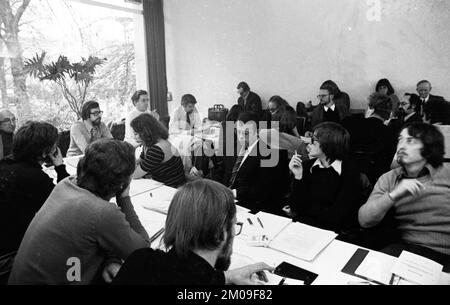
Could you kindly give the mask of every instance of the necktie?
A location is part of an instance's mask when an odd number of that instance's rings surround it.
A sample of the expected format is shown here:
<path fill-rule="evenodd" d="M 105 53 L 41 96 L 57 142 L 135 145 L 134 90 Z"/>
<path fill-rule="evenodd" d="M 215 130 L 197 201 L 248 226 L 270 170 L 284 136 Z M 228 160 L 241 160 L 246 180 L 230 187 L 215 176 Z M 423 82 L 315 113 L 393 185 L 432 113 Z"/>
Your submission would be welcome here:
<path fill-rule="evenodd" d="M 229 186 L 232 187 L 233 187 L 238 172 L 241 164 L 244 158 L 245 152 L 243 153 L 237 157 L 236 161 L 233 167 L 231 176 Z"/>
<path fill-rule="evenodd" d="M 186 119 L 188 130 L 190 127 L 191 123 L 189 115 L 189 113 L 186 113 Z"/>

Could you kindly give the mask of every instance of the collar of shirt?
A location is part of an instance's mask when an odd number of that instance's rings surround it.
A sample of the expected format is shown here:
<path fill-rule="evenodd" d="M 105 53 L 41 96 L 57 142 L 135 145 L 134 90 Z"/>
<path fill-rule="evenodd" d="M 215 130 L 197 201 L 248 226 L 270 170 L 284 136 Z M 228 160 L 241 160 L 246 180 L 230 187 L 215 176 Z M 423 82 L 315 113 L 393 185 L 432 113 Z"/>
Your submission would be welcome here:
<path fill-rule="evenodd" d="M 427 103 L 430 97 L 430 95 L 428 95 L 425 99 L 421 98 L 421 100 L 425 103 Z"/>
<path fill-rule="evenodd" d="M 396 179 L 396 183 L 398 183 L 403 179 L 418 179 L 426 176 L 430 176 L 432 179 L 438 170 L 434 168 L 429 164 L 427 163 L 424 168 L 420 171 L 419 175 L 415 178 L 409 177 L 407 173 L 403 167 L 401 169 Z"/>
<path fill-rule="evenodd" d="M 94 127 L 93 125 L 86 120 L 83 121 L 83 122 L 89 134 L 91 133 L 91 131 Z"/>
<path fill-rule="evenodd" d="M 342 171 L 342 161 L 340 160 L 336 160 L 329 166 L 331 167 L 337 172 L 339 176 L 341 175 Z M 317 166 L 319 166 L 319 168 L 325 168 L 322 164 L 319 159 L 316 159 L 316 160 L 310 170 L 311 174 L 312 173 L 312 169 Z"/>
<path fill-rule="evenodd" d="M 333 105 L 329 107 L 325 106 L 324 105 L 324 109 L 327 113 L 328 109 L 331 109 L 333 111 L 335 111 L 335 104 L 333 104 Z"/>
<path fill-rule="evenodd" d="M 259 139 L 257 139 L 252 145 L 248 147 L 244 154 L 244 156 L 242 160 L 241 165 L 239 168 L 240 168 L 255 146 L 256 146 L 259 141 Z"/>
<path fill-rule="evenodd" d="M 245 91 L 243 98 L 245 101 L 247 99 L 250 93 L 250 91 L 246 92 Z"/>

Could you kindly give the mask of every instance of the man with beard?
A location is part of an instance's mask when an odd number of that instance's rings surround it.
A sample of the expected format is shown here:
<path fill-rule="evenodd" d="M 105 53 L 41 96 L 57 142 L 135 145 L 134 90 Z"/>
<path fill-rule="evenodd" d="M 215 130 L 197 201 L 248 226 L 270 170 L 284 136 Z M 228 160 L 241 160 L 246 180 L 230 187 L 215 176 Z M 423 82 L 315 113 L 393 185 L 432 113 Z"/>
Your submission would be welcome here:
<path fill-rule="evenodd" d="M 103 122 L 101 122 L 103 111 L 101 111 L 98 103 L 94 101 L 87 101 L 82 108 L 82 121 L 75 122 L 70 129 L 70 144 L 67 153 L 67 157 L 80 155 L 84 154 L 87 145 L 101 138 L 113 138 L 111 132 Z"/>
<path fill-rule="evenodd" d="M 0 111 L 0 160 L 7 156 L 11 153 L 12 149 L 13 136 L 16 126 L 16 119 L 14 115 L 11 111 L 5 109 Z"/>
<path fill-rule="evenodd" d="M 263 280 L 259 276 L 263 270 L 272 270 L 269 266 L 263 263 L 259 263 L 228 271 L 230 265 L 234 236 L 240 233 L 242 223 L 236 223 L 236 208 L 231 191 L 224 186 L 211 180 L 203 179 L 186 184 L 175 194 L 168 211 L 163 239 L 165 248 L 170 250 L 166 252 L 149 248 L 137 250 L 128 257 L 113 282 L 117 284 L 179 285 L 211 285 L 240 284 L 244 285 L 261 284 Z"/>
<path fill-rule="evenodd" d="M 398 242 L 389 246 L 383 251 L 398 256 L 402 250 L 407 250 L 430 258 L 450 267 L 450 169 L 443 165 L 444 147 L 443 135 L 435 126 L 417 122 L 404 127 L 399 136 L 397 148 L 397 161 L 401 166 L 381 176 L 368 200 L 359 210 L 359 223 L 366 228 L 374 227 L 392 215 L 395 221 L 396 230 L 399 234 Z"/>

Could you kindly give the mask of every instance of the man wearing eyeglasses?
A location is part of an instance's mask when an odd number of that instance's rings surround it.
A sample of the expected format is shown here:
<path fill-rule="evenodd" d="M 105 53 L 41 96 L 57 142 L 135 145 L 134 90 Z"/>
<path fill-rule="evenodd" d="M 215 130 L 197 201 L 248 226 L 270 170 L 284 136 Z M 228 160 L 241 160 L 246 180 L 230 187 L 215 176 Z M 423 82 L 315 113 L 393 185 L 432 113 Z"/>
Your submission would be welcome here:
<path fill-rule="evenodd" d="M 75 156 L 84 154 L 85 149 L 87 145 L 101 138 L 113 138 L 111 132 L 103 122 L 101 122 L 103 111 L 101 111 L 98 103 L 94 101 L 87 101 L 82 108 L 82 121 L 75 122 L 72 126 L 70 132 L 70 144 L 67 152 L 67 156 Z"/>
<path fill-rule="evenodd" d="M 264 270 L 274 270 L 265 263 L 258 263 L 230 270 L 234 239 L 241 231 L 243 224 L 236 221 L 236 208 L 232 192 L 224 186 L 216 182 L 206 179 L 202 179 L 186 184 L 177 192 L 172 201 L 166 219 L 164 236 L 162 240 L 168 252 L 146 248 L 138 249 L 128 257 L 114 280 L 114 284 L 127 285 L 145 284 L 150 285 L 223 285 L 227 284 L 242 285 L 264 284 L 267 280 L 264 275 Z"/>
<path fill-rule="evenodd" d="M 336 89 L 328 82 L 326 82 L 321 85 L 318 97 L 320 103 L 314 110 L 312 114 L 311 123 L 311 128 L 313 128 L 317 125 L 323 122 L 332 122 L 339 123 L 346 117 L 350 115 L 345 105 L 341 104 L 335 104 L 334 100 L 336 93 L 337 95 Z"/>
<path fill-rule="evenodd" d="M 0 160 L 7 156 L 11 153 L 12 146 L 13 136 L 16 126 L 16 119 L 14 115 L 11 111 L 5 109 L 0 111 Z"/>

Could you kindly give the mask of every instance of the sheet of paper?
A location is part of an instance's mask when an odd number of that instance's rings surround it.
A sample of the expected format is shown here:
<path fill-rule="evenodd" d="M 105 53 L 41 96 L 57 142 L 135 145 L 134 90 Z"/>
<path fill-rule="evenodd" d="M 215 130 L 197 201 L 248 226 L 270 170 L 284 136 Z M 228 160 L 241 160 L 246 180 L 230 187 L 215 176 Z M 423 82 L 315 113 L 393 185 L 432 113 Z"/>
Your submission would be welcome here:
<path fill-rule="evenodd" d="M 373 280 L 386 285 L 389 285 L 392 275 L 392 268 L 395 262 L 395 258 L 386 254 L 379 252 L 374 251 L 370 251 L 359 266 L 355 271 L 355 274 L 359 275 L 370 280 Z"/>
<path fill-rule="evenodd" d="M 160 182 L 156 181 L 152 179 L 132 179 L 130 186 L 130 197 L 132 197 L 139 194 L 153 190 L 162 186 L 164 185 Z"/>
<path fill-rule="evenodd" d="M 307 261 L 311 261 L 330 243 L 334 240 L 337 234 L 331 231 L 324 230 L 303 224 L 296 222 L 290 224 L 281 231 L 269 245 L 270 248 L 274 249 L 293 256 Z"/>
<path fill-rule="evenodd" d="M 162 186 L 147 192 L 137 195 L 132 198 L 133 204 L 139 204 L 145 208 L 151 210 L 159 212 L 165 214 L 167 214 L 172 199 L 177 191 L 177 189 L 170 187 L 166 186 Z"/>
<path fill-rule="evenodd" d="M 264 230 L 269 239 L 273 239 L 276 235 L 282 231 L 282 229 L 292 222 L 292 219 L 271 214 L 263 212 L 258 212 L 255 216 L 256 221 L 255 226 L 260 227 Z"/>
<path fill-rule="evenodd" d="M 421 285 L 434 285 L 439 284 L 443 267 L 442 265 L 424 257 L 417 255 L 407 251 L 403 251 L 397 260 L 392 270 L 393 273 L 408 281 Z"/>
<path fill-rule="evenodd" d="M 165 227 L 166 216 L 160 213 L 155 212 L 143 209 L 138 213 L 139 220 L 149 236 L 151 238 L 158 232 L 163 228 Z"/>

